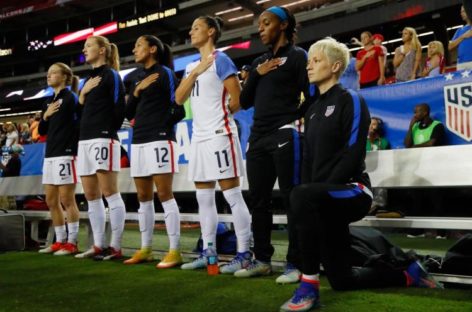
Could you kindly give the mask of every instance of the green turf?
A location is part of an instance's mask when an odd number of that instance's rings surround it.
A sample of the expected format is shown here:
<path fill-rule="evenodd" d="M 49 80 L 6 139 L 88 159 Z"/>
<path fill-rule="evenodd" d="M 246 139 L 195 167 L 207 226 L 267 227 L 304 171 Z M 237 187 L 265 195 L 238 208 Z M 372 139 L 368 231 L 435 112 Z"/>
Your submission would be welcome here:
<path fill-rule="evenodd" d="M 287 242 L 287 231 L 273 231 L 272 238 L 272 242 L 275 248 L 275 252 L 273 258 L 275 260 L 284 261 L 287 250 L 288 243 Z M 180 242 L 182 251 L 191 252 L 195 249 L 200 233 L 200 229 L 183 229 L 181 231 L 181 237 Z M 136 249 L 140 248 L 140 233 L 137 227 L 132 224 L 128 224 L 124 235 L 123 236 L 123 247 L 130 249 Z M 166 231 L 161 229 L 154 231 L 153 244 L 153 250 L 167 250 L 169 245 Z M 79 233 L 79 249 L 84 250 L 87 246 L 86 242 L 87 242 L 85 230 L 82 227 Z"/>
<path fill-rule="evenodd" d="M 292 295 L 293 285 L 280 286 L 274 283 L 275 276 L 249 279 L 238 279 L 231 276 L 207 276 L 204 271 L 183 271 L 178 269 L 156 270 L 153 263 L 133 266 L 126 266 L 118 262 L 97 262 L 87 259 L 75 259 L 71 257 L 58 257 L 30 252 L 12 252 L 0 254 L 0 311 L 85 311 L 89 312 L 94 311 L 193 311 L 197 312 L 240 311 L 278 311 L 279 306 Z M 321 295 L 323 307 L 320 311 L 390 311 L 394 312 L 407 311 L 471 311 L 470 290 L 391 289 L 348 292 L 335 292 L 330 289 L 326 280 L 322 279 Z"/>

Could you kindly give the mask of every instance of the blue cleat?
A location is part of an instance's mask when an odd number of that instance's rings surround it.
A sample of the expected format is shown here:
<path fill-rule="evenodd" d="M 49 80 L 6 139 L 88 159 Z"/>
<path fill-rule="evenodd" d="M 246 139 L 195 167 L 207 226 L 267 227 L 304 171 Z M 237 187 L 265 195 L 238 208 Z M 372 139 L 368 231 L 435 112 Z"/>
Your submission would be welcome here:
<path fill-rule="evenodd" d="M 237 253 L 236 257 L 232 259 L 229 263 L 225 264 L 220 267 L 220 272 L 223 274 L 234 274 L 236 271 L 247 268 L 251 263 L 252 255 L 250 251 L 249 251 L 241 253 Z"/>
<path fill-rule="evenodd" d="M 407 281 L 407 286 L 411 287 L 430 288 L 443 288 L 442 284 L 434 280 L 434 278 L 430 276 L 426 269 L 421 265 L 419 261 L 415 261 L 409 265 L 406 271 Z"/>
<path fill-rule="evenodd" d="M 286 302 L 281 306 L 280 310 L 281 312 L 302 311 L 309 311 L 316 308 L 320 306 L 319 295 L 319 291 L 317 287 L 309 283 L 302 281 L 299 287 L 295 291 L 293 296 Z"/>

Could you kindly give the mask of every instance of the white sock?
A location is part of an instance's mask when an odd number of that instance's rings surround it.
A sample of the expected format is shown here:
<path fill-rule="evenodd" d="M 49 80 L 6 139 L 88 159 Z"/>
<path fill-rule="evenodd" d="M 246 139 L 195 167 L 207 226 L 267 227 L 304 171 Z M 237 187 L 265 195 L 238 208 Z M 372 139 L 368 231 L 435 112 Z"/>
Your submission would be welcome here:
<path fill-rule="evenodd" d="M 67 224 L 68 232 L 68 242 L 76 245 L 77 244 L 79 228 L 79 221 L 70 223 Z"/>
<path fill-rule="evenodd" d="M 179 249 L 180 231 L 180 215 L 178 206 L 176 200 L 173 198 L 162 203 L 165 217 L 165 221 L 167 232 L 169 239 L 169 249 Z"/>
<path fill-rule="evenodd" d="M 138 212 L 139 227 L 141 234 L 141 248 L 152 248 L 152 242 L 155 220 L 155 215 L 154 204 L 153 200 L 145 202 L 140 202 L 140 206 Z"/>
<path fill-rule="evenodd" d="M 196 194 L 198 205 L 199 214 L 201 230 L 202 234 L 203 245 L 203 249 L 208 249 L 208 242 L 212 242 L 216 248 L 216 236 L 218 220 L 215 197 L 215 189 L 197 189 Z"/>
<path fill-rule="evenodd" d="M 63 243 L 67 241 L 67 237 L 66 226 L 64 225 L 60 225 L 62 226 L 56 226 L 54 227 L 56 238 L 56 242 Z"/>
<path fill-rule="evenodd" d="M 109 208 L 110 213 L 111 237 L 110 246 L 117 250 L 121 249 L 121 242 L 124 229 L 125 220 L 126 216 L 126 210 L 125 205 L 120 193 L 118 192 L 106 198 Z"/>
<path fill-rule="evenodd" d="M 104 248 L 105 226 L 105 221 L 106 223 L 105 214 L 105 207 L 103 202 L 101 198 L 88 202 L 88 213 L 91 226 L 93 234 L 94 241 L 94 245 L 99 248 Z"/>
<path fill-rule="evenodd" d="M 223 195 L 230 206 L 231 207 L 234 223 L 235 232 L 237 237 L 238 250 L 236 250 L 240 253 L 249 251 L 250 246 L 251 230 L 251 217 L 249 211 L 242 195 L 240 187 L 237 187 L 223 191 Z"/>

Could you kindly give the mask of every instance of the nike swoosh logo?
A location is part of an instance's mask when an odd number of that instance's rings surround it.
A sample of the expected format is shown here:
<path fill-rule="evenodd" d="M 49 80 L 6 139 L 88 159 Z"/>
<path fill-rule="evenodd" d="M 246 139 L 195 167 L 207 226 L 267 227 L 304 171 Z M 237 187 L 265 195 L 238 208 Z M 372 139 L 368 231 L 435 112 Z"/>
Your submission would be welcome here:
<path fill-rule="evenodd" d="M 295 311 L 298 310 L 300 310 L 309 306 L 313 304 L 314 299 L 309 299 L 299 304 L 295 304 L 291 303 L 287 306 Z"/>
<path fill-rule="evenodd" d="M 290 142 L 284 142 L 286 143 L 278 144 L 278 148 L 280 148 L 288 144 Z"/>
<path fill-rule="evenodd" d="M 313 113 L 309 118 L 310 120 L 314 117 L 316 113 Z"/>
<path fill-rule="evenodd" d="M 226 169 L 224 170 L 220 170 L 220 173 L 224 173 L 225 172 L 230 169 Z"/>
<path fill-rule="evenodd" d="M 165 166 L 166 165 L 158 165 L 158 168 L 161 168 Z"/>

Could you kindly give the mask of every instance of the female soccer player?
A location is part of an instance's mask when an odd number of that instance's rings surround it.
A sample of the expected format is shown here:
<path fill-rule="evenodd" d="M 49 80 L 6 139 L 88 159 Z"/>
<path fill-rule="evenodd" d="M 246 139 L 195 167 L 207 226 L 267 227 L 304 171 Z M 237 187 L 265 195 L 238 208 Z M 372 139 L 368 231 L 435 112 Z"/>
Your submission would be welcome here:
<path fill-rule="evenodd" d="M 178 107 L 182 113 L 179 119 L 174 119 L 175 107 L 174 103 L 177 80 L 173 71 L 173 62 L 170 47 L 153 35 L 142 35 L 136 42 L 133 51 L 136 62 L 143 65 L 138 76 L 138 81 L 132 89 L 127 103 L 126 116 L 129 120 L 135 119 L 133 134 L 131 154 L 131 175 L 134 179 L 140 204 L 138 212 L 141 235 L 141 249 L 134 254 L 132 258 L 123 262 L 127 264 L 133 264 L 152 260 L 152 239 L 155 220 L 154 216 L 153 185 L 156 185 L 158 197 L 162 204 L 165 215 L 165 221 L 170 243 L 169 251 L 162 261 L 158 264 L 156 268 L 170 268 L 183 262 L 179 251 L 180 223 L 179 209 L 172 192 L 173 174 L 178 171 L 174 126 L 176 122 L 185 116 L 183 107 Z"/>
<path fill-rule="evenodd" d="M 269 48 L 268 52 L 254 60 L 250 74 L 241 94 L 241 104 L 244 109 L 254 105 L 254 122 L 249 140 L 249 148 L 246 155 L 249 191 L 251 197 L 255 260 L 250 267 L 234 274 L 239 277 L 246 277 L 271 274 L 270 264 L 274 249 L 271 243 L 272 215 L 271 203 L 274 184 L 277 178 L 283 200 L 284 207 L 287 211 L 289 244 L 287 256 L 287 266 L 284 274 L 277 279 L 276 283 L 290 283 L 299 281 L 299 257 L 289 201 L 289 195 L 294 185 L 299 184 L 300 174 L 300 146 L 299 133 L 296 121 L 302 117 L 305 105 L 300 106 L 302 92 L 306 100 L 310 96 L 309 85 L 305 68 L 307 60 L 306 51 L 294 45 L 295 19 L 285 8 L 275 6 L 264 11 L 259 18 L 259 33 L 262 43 Z"/>
<path fill-rule="evenodd" d="M 232 273 L 247 266 L 251 257 L 249 250 L 250 233 L 250 215 L 241 192 L 239 178 L 243 173 L 242 158 L 241 150 L 236 127 L 232 114 L 239 109 L 240 84 L 237 75 L 237 69 L 232 61 L 225 53 L 215 50 L 215 45 L 221 34 L 220 21 L 213 17 L 205 16 L 194 20 L 190 33 L 192 45 L 199 50 L 201 59 L 186 66 L 185 77 L 176 91 L 176 103 L 182 105 L 189 96 L 193 115 L 193 132 L 189 165 L 189 179 L 195 182 L 204 250 L 199 258 L 192 262 L 183 265 L 181 269 L 191 269 L 204 268 L 206 264 L 205 256 L 209 241 L 216 247 L 217 213 L 215 199 L 215 180 L 219 183 L 225 198 L 231 207 L 238 244 L 238 252 L 236 257 L 228 264 L 220 268 L 221 273 Z"/>
<path fill-rule="evenodd" d="M 79 212 L 75 198 L 75 189 L 77 181 L 76 166 L 76 161 L 78 138 L 78 99 L 76 94 L 78 85 L 78 77 L 73 75 L 72 70 L 64 63 L 55 63 L 48 69 L 47 80 L 48 85 L 54 89 L 54 96 L 45 103 L 41 120 L 38 127 L 40 135 L 47 135 L 46 148 L 43 170 L 42 182 L 45 189 L 46 201 L 50 211 L 56 237 L 56 243 L 38 251 L 42 253 L 54 253 L 54 255 L 67 255 L 77 253 L 77 237 L 79 229 Z M 63 206 L 67 213 L 67 231 L 66 228 L 66 221 L 63 211 Z M 70 91 L 66 86 L 71 86 Z"/>
<path fill-rule="evenodd" d="M 353 269 L 350 254 L 350 243 L 349 224 L 364 217 L 369 210 L 372 200 L 372 195 L 369 177 L 365 170 L 366 141 L 370 120 L 369 112 L 364 100 L 359 95 L 347 91 L 338 82 L 349 61 L 349 52 L 346 46 L 331 38 L 326 38 L 315 43 L 309 50 L 308 76 L 311 83 L 315 83 L 319 89 L 320 95 L 317 101 L 310 107 L 305 116 L 305 131 L 303 169 L 303 183 L 293 189 L 290 197 L 300 246 L 302 276 L 300 285 L 292 297 L 281 307 L 281 311 L 308 311 L 319 305 L 319 275 L 321 263 L 332 288 L 336 290 L 352 290 L 357 289 L 399 286 L 436 287 L 437 285 L 428 275 L 418 262 L 412 262 L 405 271 L 397 270 L 390 266 L 365 267 Z"/>
<path fill-rule="evenodd" d="M 88 211 L 94 239 L 94 245 L 88 250 L 81 254 L 77 254 L 75 258 L 82 258 L 93 257 L 98 260 L 108 260 L 122 258 L 121 241 L 125 219 L 125 206 L 117 186 L 117 176 L 120 169 L 120 144 L 118 140 L 117 131 L 123 122 L 125 105 L 123 84 L 117 72 L 119 68 L 119 56 L 117 46 L 109 42 L 107 38 L 100 36 L 91 36 L 86 40 L 83 51 L 87 63 L 94 67 L 80 93 L 79 103 L 83 108 L 80 129 L 78 152 L 78 173 L 81 178 L 85 196 L 88 204 Z M 109 207 L 111 230 L 111 240 L 109 248 L 105 248 L 105 208 L 102 198 L 104 194 Z"/>

